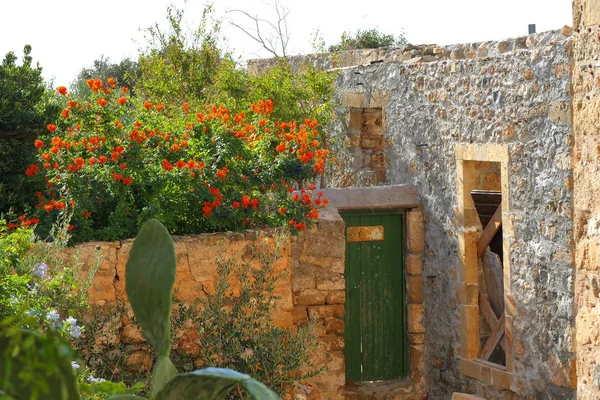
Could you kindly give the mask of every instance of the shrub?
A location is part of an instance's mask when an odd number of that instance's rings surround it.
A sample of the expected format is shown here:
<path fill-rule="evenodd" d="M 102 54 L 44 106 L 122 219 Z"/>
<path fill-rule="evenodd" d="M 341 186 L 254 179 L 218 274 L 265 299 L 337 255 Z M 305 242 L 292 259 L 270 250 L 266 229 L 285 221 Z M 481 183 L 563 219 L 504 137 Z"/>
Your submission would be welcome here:
<path fill-rule="evenodd" d="M 180 106 L 157 104 L 132 98 L 112 81 L 88 80 L 93 92 L 89 98 L 76 101 L 69 97 L 64 87 L 58 88 L 64 95 L 65 106 L 61 120 L 47 126 L 50 134 L 34 143 L 38 150 L 38 162 L 27 169 L 26 174 L 32 177 L 45 176 L 47 187 L 46 193 L 38 192 L 38 215 L 42 227 L 48 227 L 56 216 L 67 210 L 73 210 L 73 235 L 78 242 L 92 239 L 113 240 L 132 237 L 142 222 L 151 217 L 157 217 L 175 234 L 233 230 L 267 226 L 290 226 L 293 231 L 300 231 L 312 225 L 319 215 L 318 208 L 326 203 L 319 194 L 313 196 L 305 192 L 290 196 L 294 181 L 301 183 L 312 180 L 323 171 L 327 151 L 318 139 L 317 121 L 289 122 L 274 121 L 271 116 L 275 105 L 270 100 L 260 101 L 249 110 L 232 115 L 225 107 L 213 105 L 202 107 L 200 112 L 192 112 L 187 102 Z"/>
<path fill-rule="evenodd" d="M 32 187 L 32 181 L 26 182 L 22 171 L 35 160 L 35 153 L 33 143 L 39 133 L 43 131 L 44 124 L 50 116 L 56 112 L 56 108 L 53 102 L 53 96 L 48 94 L 41 75 L 42 69 L 38 65 L 34 67 L 31 55 L 31 46 L 25 45 L 21 66 L 18 64 L 16 55 L 12 52 L 7 53 L 0 65 L 0 213 L 6 213 L 12 208 L 16 213 L 20 213 L 36 203 L 31 194 L 42 189 L 42 185 Z"/>
<path fill-rule="evenodd" d="M 26 316 L 38 317 L 40 333 L 46 330 L 49 324 L 63 332 L 65 337 L 76 343 L 82 332 L 80 322 L 87 308 L 88 291 L 96 267 L 92 266 L 87 272 L 81 271 L 76 258 L 69 260 L 62 253 L 68 240 L 63 216 L 52 232 L 52 242 L 48 243 L 40 240 L 33 234 L 33 225 L 23 226 L 9 230 L 5 221 L 0 219 L 0 287 L 5 288 L 0 293 L 0 319 L 11 316 L 18 315 L 20 310 L 27 309 Z M 25 219 L 21 222 L 31 221 Z"/>
<path fill-rule="evenodd" d="M 248 262 L 238 264 L 231 258 L 218 260 L 216 293 L 207 297 L 199 311 L 190 313 L 197 326 L 200 340 L 200 354 L 193 362 L 205 366 L 232 368 L 255 377 L 281 395 L 296 381 L 312 376 L 318 372 L 310 362 L 311 357 L 316 348 L 314 324 L 306 324 L 295 329 L 275 327 L 272 320 L 276 302 L 280 298 L 274 293 L 276 282 L 284 276 L 275 272 L 274 266 L 281 259 L 282 239 L 274 241 L 265 239 L 253 245 L 247 258 L 255 261 L 259 265 L 252 265 Z M 234 294 L 230 283 L 231 279 L 239 282 L 239 294 Z"/>
<path fill-rule="evenodd" d="M 227 369 L 212 368 L 179 374 L 170 360 L 170 328 L 171 294 L 174 281 L 176 266 L 174 246 L 168 231 L 156 220 L 150 220 L 142 227 L 133 244 L 127 264 L 127 274 L 126 291 L 133 310 L 150 344 L 158 357 L 151 379 L 151 398 L 160 400 L 171 399 L 198 399 L 217 400 L 224 399 L 233 388 L 239 386 L 257 399 L 276 400 L 277 396 L 261 383 L 246 375 Z M 118 393 L 111 400 L 141 398 L 130 393 L 123 385 L 107 382 L 92 385 L 82 384 L 78 386 L 74 371 L 81 367 L 76 364 L 74 354 L 69 345 L 57 335 L 53 324 L 49 324 L 46 334 L 42 335 L 14 324 L 14 317 L 2 322 L 3 328 L 0 333 L 0 396 L 9 399 L 27 399 L 48 398 L 59 400 L 79 400 L 82 392 L 90 395 Z M 35 318 L 27 317 L 21 322 L 33 325 L 39 323 Z"/>
<path fill-rule="evenodd" d="M 359 30 L 353 35 L 349 32 L 344 32 L 342 35 L 339 43 L 334 45 L 330 46 L 330 52 L 333 52 L 356 49 L 368 49 L 391 46 L 398 46 L 407 43 L 403 33 L 396 37 L 394 35 L 382 33 L 376 29 Z"/>

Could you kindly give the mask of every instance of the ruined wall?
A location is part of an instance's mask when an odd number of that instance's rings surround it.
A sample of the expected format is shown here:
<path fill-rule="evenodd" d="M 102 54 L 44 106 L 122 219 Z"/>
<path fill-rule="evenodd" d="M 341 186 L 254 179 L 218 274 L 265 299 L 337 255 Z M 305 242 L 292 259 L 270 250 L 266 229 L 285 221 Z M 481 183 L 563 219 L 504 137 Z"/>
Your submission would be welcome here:
<path fill-rule="evenodd" d="M 344 385 L 343 333 L 344 299 L 345 286 L 343 277 L 345 242 L 343 220 L 336 214 L 329 214 L 324 210 L 317 229 L 310 230 L 299 236 L 285 238 L 281 250 L 281 258 L 274 268 L 274 272 L 284 274 L 276 285 L 274 293 L 279 296 L 273 314 L 273 323 L 278 326 L 291 327 L 308 321 L 308 317 L 316 319 L 318 349 L 313 360 L 316 368 L 327 370 L 302 383 L 299 390 L 301 394 L 321 395 L 335 397 Z M 273 244 L 275 230 L 257 232 L 202 234 L 174 238 L 177 266 L 175 286 L 176 296 L 186 304 L 215 293 L 217 270 L 216 257 L 231 258 L 241 263 L 257 264 L 251 250 L 255 243 L 265 240 Z M 90 303 L 101 308 L 115 305 L 121 300 L 126 300 L 125 285 L 125 269 L 128 256 L 133 240 L 126 240 L 118 242 L 88 242 L 66 250 L 66 256 L 70 257 L 76 253 L 84 269 L 100 261 L 90 292 Z M 130 319 L 132 315 L 129 311 L 130 317 L 115 322 L 118 331 L 116 335 L 111 331 L 97 338 L 98 343 L 108 341 L 112 344 L 125 343 L 129 352 L 127 361 L 131 368 L 149 370 L 153 364 L 141 333 Z M 174 334 L 178 340 L 172 350 L 198 355 L 200 343 L 195 328 L 181 329 Z M 231 278 L 232 290 L 239 293 L 239 281 Z"/>
<path fill-rule="evenodd" d="M 575 290 L 577 314 L 577 369 L 578 375 L 577 386 L 579 399 L 600 399 L 600 367 L 598 363 L 600 356 L 600 338 L 598 332 L 600 324 L 600 258 L 600 173 L 600 65 L 598 59 L 600 52 L 600 0 L 576 0 L 573 4 L 574 27 L 576 31 L 574 36 L 573 97 L 573 125 L 575 141 L 573 160 L 575 213 L 574 218 L 574 237 L 576 248 L 575 266 L 576 270 Z"/>
<path fill-rule="evenodd" d="M 571 170 L 572 144 L 570 79 L 572 44 L 570 28 L 499 42 L 433 48 L 430 54 L 414 54 L 410 61 L 377 63 L 341 69 L 337 82 L 340 100 L 345 106 L 340 112 L 347 119 L 336 127 L 342 165 L 355 165 L 357 154 L 351 147 L 361 147 L 348 128 L 351 109 L 383 107 L 385 130 L 381 135 L 385 167 L 385 184 L 409 183 L 415 185 L 421 198 L 425 222 L 424 292 L 425 306 L 425 372 L 430 399 L 448 399 L 454 390 L 476 393 L 487 399 L 532 397 L 575 398 L 575 360 L 573 330 L 575 325 L 573 297 L 572 239 L 573 185 Z M 481 378 L 469 379 L 461 369 L 461 304 L 456 292 L 460 279 L 461 258 L 457 236 L 462 216 L 458 214 L 457 186 L 463 184 L 457 177 L 457 144 L 505 145 L 508 152 L 507 188 L 509 200 L 510 280 L 512 291 L 506 302 L 513 304 L 512 331 L 506 334 L 512 340 L 514 371 L 501 376 L 511 379 L 495 380 L 480 370 L 470 373 Z M 362 163 L 362 171 L 349 171 L 342 179 L 332 180 L 339 184 L 365 186 L 379 183 Z M 476 150 L 487 156 L 487 148 L 483 145 Z M 362 147 L 361 156 L 370 149 Z"/>

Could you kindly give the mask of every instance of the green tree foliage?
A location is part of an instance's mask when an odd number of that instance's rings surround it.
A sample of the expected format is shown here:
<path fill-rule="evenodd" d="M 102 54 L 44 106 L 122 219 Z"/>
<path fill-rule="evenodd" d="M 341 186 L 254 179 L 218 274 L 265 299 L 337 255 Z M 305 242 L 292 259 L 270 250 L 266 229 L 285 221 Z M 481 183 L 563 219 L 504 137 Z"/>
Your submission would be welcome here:
<path fill-rule="evenodd" d="M 375 29 L 359 30 L 358 29 L 354 35 L 350 32 L 345 31 L 342 35 L 339 43 L 330 46 L 330 52 L 333 52 L 356 49 L 367 49 L 392 46 L 397 46 L 407 43 L 403 33 L 397 36 L 383 33 L 374 28 Z"/>
<path fill-rule="evenodd" d="M 137 82 L 139 77 L 140 71 L 137 61 L 126 58 L 117 63 L 111 63 L 108 58 L 101 57 L 100 59 L 94 61 L 91 67 L 82 69 L 75 80 L 71 85 L 71 92 L 80 97 L 84 97 L 90 95 L 91 91 L 86 81 L 90 79 L 101 79 L 105 82 L 109 78 L 114 78 L 123 86 L 128 88 L 133 93 L 133 89 Z"/>
<path fill-rule="evenodd" d="M 13 51 L 7 53 L 0 67 L 0 213 L 5 213 L 12 208 L 19 214 L 36 200 L 33 195 L 41 186 L 32 185 L 31 180 L 26 184 L 24 171 L 34 158 L 33 140 L 43 131 L 45 124 L 58 109 L 54 102 L 54 96 L 47 89 L 41 75 L 42 70 L 39 65 L 33 66 L 31 54 L 31 46 L 25 45 L 21 65 Z"/>
<path fill-rule="evenodd" d="M 42 70 L 40 66 L 32 66 L 31 46 L 25 45 L 22 65 L 17 64 L 17 56 L 12 52 L 7 53 L 0 67 L 0 131 L 4 135 L 30 132 L 41 124 L 41 114 L 38 105 L 42 99 L 45 89 L 41 74 Z"/>
<path fill-rule="evenodd" d="M 205 99 L 208 88 L 213 85 L 217 71 L 221 65 L 231 69 L 232 60 L 228 57 L 223 55 L 218 46 L 219 23 L 209 24 L 209 18 L 213 8 L 209 6 L 205 9 L 199 27 L 191 32 L 184 30 L 182 22 L 184 15 L 184 11 L 173 6 L 167 8 L 168 28 L 163 30 L 157 23 L 146 30 L 146 38 L 149 46 L 140 55 L 139 63 L 141 75 L 135 88 L 141 96 L 159 101 L 190 101 Z"/>
<path fill-rule="evenodd" d="M 334 84 L 336 74 L 308 66 L 300 70 L 293 70 L 284 57 L 276 65 L 257 75 L 252 75 L 234 59 L 233 55 L 220 49 L 220 23 L 211 21 L 212 7 L 205 8 L 199 27 L 188 33 L 183 27 L 184 11 L 170 6 L 167 15 L 168 29 L 161 29 L 157 24 L 147 29 L 148 48 L 140 55 L 141 76 L 135 89 L 141 96 L 163 102 L 186 101 L 190 103 L 205 103 L 224 104 L 228 109 L 238 112 L 263 99 L 270 99 L 275 102 L 276 107 L 273 117 L 282 121 L 303 121 L 308 118 L 317 120 L 324 126 L 334 118 Z"/>

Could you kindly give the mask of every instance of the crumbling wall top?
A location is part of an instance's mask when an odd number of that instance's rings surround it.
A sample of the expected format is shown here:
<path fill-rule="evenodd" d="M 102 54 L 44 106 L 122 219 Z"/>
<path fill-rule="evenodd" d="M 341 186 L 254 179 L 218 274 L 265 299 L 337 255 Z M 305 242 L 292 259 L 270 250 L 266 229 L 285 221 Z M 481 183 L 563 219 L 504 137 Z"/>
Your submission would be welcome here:
<path fill-rule="evenodd" d="M 542 48 L 550 45 L 559 44 L 569 39 L 572 34 L 572 29 L 566 26 L 561 29 L 498 41 L 492 41 L 440 46 L 434 44 L 418 45 L 409 44 L 398 47 L 383 47 L 375 49 L 361 49 L 344 51 L 334 54 L 313 54 L 288 57 L 289 62 L 294 69 L 299 69 L 308 65 L 313 65 L 318 68 L 325 69 L 343 68 L 380 63 L 399 62 L 434 62 L 444 60 L 471 59 L 479 59 L 499 57 L 505 54 L 521 50 L 529 50 Z M 281 59 L 270 58 L 249 60 L 247 67 L 250 73 L 257 74 L 275 65 Z"/>

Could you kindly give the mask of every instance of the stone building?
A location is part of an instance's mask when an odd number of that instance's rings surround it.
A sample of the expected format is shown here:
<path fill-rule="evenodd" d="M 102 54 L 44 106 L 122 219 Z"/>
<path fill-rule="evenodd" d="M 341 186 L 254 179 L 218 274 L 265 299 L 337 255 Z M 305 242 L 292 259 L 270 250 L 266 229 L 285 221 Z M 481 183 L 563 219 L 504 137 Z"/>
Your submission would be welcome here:
<path fill-rule="evenodd" d="M 338 158 L 332 187 L 326 194 L 332 204 L 324 223 L 333 238 L 345 238 L 345 271 L 337 270 L 330 283 L 318 279 L 329 266 L 301 256 L 290 263 L 293 319 L 298 322 L 315 313 L 324 313 L 325 333 L 331 337 L 324 342 L 323 363 L 333 367 L 312 381 L 325 398 L 371 399 L 470 398 L 467 394 L 486 399 L 600 399 L 600 338 L 598 331 L 600 308 L 600 177 L 600 0 L 574 0 L 573 27 L 501 41 L 447 46 L 408 46 L 392 49 L 358 50 L 340 54 L 334 66 L 325 55 L 291 58 L 296 67 L 309 62 L 324 68 L 336 68 L 339 74 L 336 85 L 343 119 L 335 128 Z M 344 326 L 339 324 L 340 310 L 327 308 L 327 290 L 345 289 Z M 248 68 L 258 73 L 273 61 L 253 60 Z M 326 259 L 327 247 L 314 255 Z M 338 316 L 334 330 L 326 324 Z"/>

